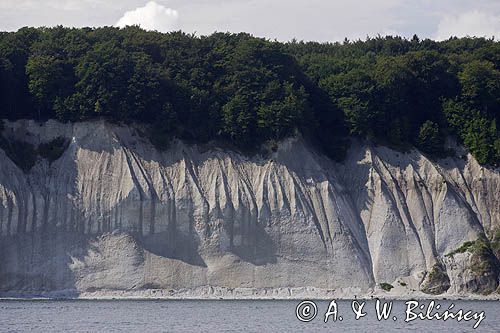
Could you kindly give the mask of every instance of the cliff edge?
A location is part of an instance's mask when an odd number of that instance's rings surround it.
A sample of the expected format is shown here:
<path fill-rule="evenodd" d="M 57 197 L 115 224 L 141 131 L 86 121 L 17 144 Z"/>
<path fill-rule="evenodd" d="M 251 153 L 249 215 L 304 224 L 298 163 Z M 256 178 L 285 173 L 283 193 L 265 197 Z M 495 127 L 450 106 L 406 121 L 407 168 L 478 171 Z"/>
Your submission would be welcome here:
<path fill-rule="evenodd" d="M 374 295 L 396 296 L 409 295 L 494 295 L 499 288 L 500 222 L 500 172 L 480 166 L 469 154 L 433 162 L 417 151 L 402 153 L 386 148 L 353 143 L 344 162 L 335 163 L 318 153 L 299 138 L 284 140 L 270 157 L 249 157 L 227 149 L 174 142 L 166 152 L 155 149 L 138 127 L 113 125 L 102 121 L 65 124 L 51 121 L 41 124 L 30 121 L 5 122 L 3 136 L 14 142 L 28 142 L 34 147 L 47 146 L 56 139 L 66 142 L 63 152 L 54 159 L 37 156 L 34 166 L 24 171 L 0 148 L 0 296 L 58 293 L 71 297 L 118 295 L 160 296 L 191 295 L 199 297 L 290 297 L 332 295 L 348 297 Z"/>

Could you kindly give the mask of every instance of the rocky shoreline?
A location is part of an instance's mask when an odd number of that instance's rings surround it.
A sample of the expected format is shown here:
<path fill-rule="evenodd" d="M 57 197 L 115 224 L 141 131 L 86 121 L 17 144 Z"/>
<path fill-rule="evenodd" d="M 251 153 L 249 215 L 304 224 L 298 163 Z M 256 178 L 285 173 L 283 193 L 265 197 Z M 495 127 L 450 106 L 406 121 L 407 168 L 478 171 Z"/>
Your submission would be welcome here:
<path fill-rule="evenodd" d="M 67 290 L 35 293 L 11 292 L 0 293 L 0 299 L 15 299 L 19 300 L 36 299 L 66 299 L 95 300 L 152 300 L 156 299 L 173 300 L 286 300 L 302 300 L 306 299 L 323 300 L 352 300 L 356 299 L 363 300 L 379 299 L 398 300 L 471 300 L 500 301 L 500 294 L 494 293 L 489 295 L 467 294 L 451 294 L 431 295 L 416 291 L 412 292 L 406 292 L 402 288 L 389 292 L 381 290 L 370 290 L 363 293 L 358 290 L 347 289 L 341 290 L 327 290 L 310 287 L 296 288 L 265 288 L 261 289 L 251 288 L 231 288 L 205 286 L 194 289 L 167 290 L 157 289 L 128 291 L 120 290 L 102 290 L 90 292 L 79 292 L 75 290 Z"/>

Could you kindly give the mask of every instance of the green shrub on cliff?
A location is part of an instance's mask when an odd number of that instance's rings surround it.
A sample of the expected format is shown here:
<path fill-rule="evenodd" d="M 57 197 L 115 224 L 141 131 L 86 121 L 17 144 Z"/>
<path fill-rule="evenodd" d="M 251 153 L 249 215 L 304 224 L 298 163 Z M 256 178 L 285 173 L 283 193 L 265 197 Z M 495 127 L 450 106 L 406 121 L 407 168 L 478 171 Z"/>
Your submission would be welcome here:
<path fill-rule="evenodd" d="M 382 289 L 387 292 L 389 292 L 395 287 L 388 283 L 380 283 L 380 285 L 381 289 Z"/>
<path fill-rule="evenodd" d="M 490 272 L 500 270 L 500 267 L 498 267 L 498 260 L 496 257 L 494 252 L 497 247 L 496 234 L 494 237 L 492 242 L 489 241 L 487 237 L 483 234 L 481 234 L 476 241 L 468 241 L 463 244 L 457 249 L 446 256 L 453 256 L 458 253 L 462 253 L 469 252 L 472 256 L 472 261 L 471 270 L 479 276 L 490 273 Z"/>
<path fill-rule="evenodd" d="M 428 294 L 437 295 L 441 294 L 445 292 L 449 289 L 450 285 L 450 280 L 448 276 L 445 268 L 440 264 L 436 263 L 428 273 L 421 287 L 422 291 Z"/>
<path fill-rule="evenodd" d="M 500 227 L 496 229 L 496 230 L 493 234 L 493 236 L 491 242 L 491 247 L 494 253 L 499 260 L 500 260 Z"/>

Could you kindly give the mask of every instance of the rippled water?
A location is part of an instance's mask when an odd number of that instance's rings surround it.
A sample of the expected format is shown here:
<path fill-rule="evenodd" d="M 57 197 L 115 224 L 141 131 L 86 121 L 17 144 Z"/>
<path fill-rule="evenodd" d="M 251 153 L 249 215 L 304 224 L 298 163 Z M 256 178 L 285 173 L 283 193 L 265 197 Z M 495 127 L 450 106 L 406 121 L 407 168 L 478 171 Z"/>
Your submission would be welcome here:
<path fill-rule="evenodd" d="M 225 332 L 233 331 L 244 332 L 299 332 L 303 331 L 326 332 L 376 332 L 413 331 L 418 332 L 437 331 L 472 332 L 475 320 L 458 322 L 454 320 L 443 321 L 417 320 L 408 323 L 404 323 L 406 306 L 404 302 L 394 300 L 391 316 L 388 320 L 377 321 L 374 301 L 367 301 L 363 309 L 368 315 L 356 321 L 349 301 L 337 301 L 338 317 L 342 316 L 343 320 L 323 322 L 324 315 L 328 308 L 329 302 L 317 302 L 318 316 L 307 324 L 296 319 L 296 308 L 300 301 L 170 301 L 93 301 L 77 300 L 75 301 L 0 301 L 0 331 L 13 332 L 33 331 L 38 332 L 116 332 L 120 331 L 139 332 Z M 454 310 L 460 309 L 478 312 L 485 311 L 485 318 L 475 332 L 500 332 L 500 301 L 454 301 Z M 441 310 L 449 307 L 451 301 L 437 301 L 441 306 Z"/>

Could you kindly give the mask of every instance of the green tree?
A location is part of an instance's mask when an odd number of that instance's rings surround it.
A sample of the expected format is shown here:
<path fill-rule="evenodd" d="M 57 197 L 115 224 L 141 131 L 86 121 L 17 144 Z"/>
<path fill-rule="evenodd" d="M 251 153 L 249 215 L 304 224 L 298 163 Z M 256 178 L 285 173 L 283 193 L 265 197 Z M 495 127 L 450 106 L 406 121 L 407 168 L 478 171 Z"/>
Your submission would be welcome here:
<path fill-rule="evenodd" d="M 440 133 L 438 124 L 434 122 L 430 121 L 425 121 L 420 128 L 418 140 L 418 147 L 424 152 L 431 154 L 436 154 L 440 153 L 443 149 L 442 135 Z"/>
<path fill-rule="evenodd" d="M 500 115 L 500 71 L 495 68 L 494 64 L 488 61 L 475 60 L 465 65 L 463 70 L 459 73 L 459 77 L 462 88 L 462 93 L 466 100 L 470 101 L 476 108 L 491 114 Z"/>
<path fill-rule="evenodd" d="M 64 74 L 64 63 L 61 61 L 51 56 L 41 55 L 43 56 L 30 57 L 26 66 L 26 70 L 29 80 L 28 86 L 31 93 L 35 99 L 37 104 L 38 119 L 42 118 L 42 113 L 45 118 L 49 118 L 54 116 L 53 112 L 53 105 L 57 97 L 68 95 L 64 91 L 69 89 L 71 83 Z"/>
<path fill-rule="evenodd" d="M 285 83 L 282 89 L 280 98 L 274 100 L 267 104 L 261 104 L 257 111 L 257 121 L 258 127 L 264 137 L 276 139 L 280 139 L 293 134 L 294 129 L 298 128 L 298 125 L 302 118 L 308 107 L 307 102 L 307 95 L 303 86 L 296 91 L 290 83 Z"/>
<path fill-rule="evenodd" d="M 132 113 L 133 105 L 129 105 L 127 97 L 128 93 L 127 89 L 129 80 L 134 75 L 134 67 L 133 58 L 126 53 L 115 41 L 98 44 L 81 60 L 76 69 L 76 74 L 79 80 L 75 85 L 76 93 L 67 104 L 68 107 L 77 108 L 81 118 L 83 119 L 95 116 L 104 116 L 117 119 L 126 119 Z"/>
<path fill-rule="evenodd" d="M 256 120 L 256 114 L 252 109 L 248 98 L 242 95 L 236 95 L 227 102 L 222 108 L 223 118 L 223 131 L 232 141 L 245 147 L 249 147 L 255 138 Z"/>
<path fill-rule="evenodd" d="M 23 28 L 16 32 L 0 32 L 0 117 L 14 119 L 39 119 L 56 118 L 67 122 L 104 117 L 109 121 L 128 122 L 142 122 L 150 127 L 153 143 L 166 148 L 173 137 L 193 142 L 205 142 L 211 140 L 227 140 L 238 146 L 253 149 L 267 140 L 277 140 L 299 132 L 333 158 L 341 159 L 346 148 L 347 135 L 354 135 L 399 149 L 406 149 L 412 145 L 431 153 L 438 151 L 446 135 L 453 134 L 483 163 L 498 164 L 500 72 L 499 42 L 483 38 L 454 38 L 441 42 L 414 37 L 410 40 L 396 36 L 378 37 L 340 43 L 297 42 L 283 43 L 253 37 L 248 34 L 217 33 L 200 37 L 178 31 L 170 33 L 149 32 L 136 27 L 121 29 L 113 27 L 76 29 L 59 26 L 51 28 Z"/>
<path fill-rule="evenodd" d="M 488 129 L 490 124 L 485 118 L 480 117 L 476 117 L 468 122 L 464 130 L 463 135 L 463 142 L 470 150 L 479 163 L 483 164 L 488 163 L 492 161 L 492 152 L 491 148 L 492 144 Z"/>

